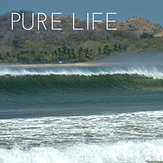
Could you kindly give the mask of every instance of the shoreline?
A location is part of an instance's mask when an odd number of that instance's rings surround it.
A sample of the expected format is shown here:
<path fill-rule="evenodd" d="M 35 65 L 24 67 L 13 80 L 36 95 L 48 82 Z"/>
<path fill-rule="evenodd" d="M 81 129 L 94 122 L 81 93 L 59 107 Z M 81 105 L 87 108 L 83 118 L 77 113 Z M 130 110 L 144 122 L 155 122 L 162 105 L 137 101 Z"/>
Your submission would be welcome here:
<path fill-rule="evenodd" d="M 37 68 L 52 67 L 86 67 L 91 66 L 89 67 L 93 66 L 91 67 L 95 66 L 99 66 L 101 65 L 100 63 L 86 62 L 82 62 L 78 63 L 67 63 L 59 64 L 53 63 L 55 64 L 51 63 L 47 63 L 43 64 L 45 63 L 33 64 L 26 64 L 16 63 L 10 64 L 12 63 L 7 64 L 7 63 L 0 64 L 0 66 L 6 66 L 10 68 Z"/>
<path fill-rule="evenodd" d="M 108 58 L 111 59 L 113 57 L 117 57 L 114 55 L 110 55 L 112 56 L 102 57 L 95 60 L 93 60 L 86 62 L 69 63 L 28 63 L 30 64 L 22 63 L 0 63 L 0 66 L 6 66 L 10 68 L 38 68 L 55 67 L 93 67 L 104 66 L 110 64 L 108 65 L 112 64 L 116 64 L 113 62 L 108 62 Z M 120 53 L 119 56 L 126 54 L 127 53 Z"/>

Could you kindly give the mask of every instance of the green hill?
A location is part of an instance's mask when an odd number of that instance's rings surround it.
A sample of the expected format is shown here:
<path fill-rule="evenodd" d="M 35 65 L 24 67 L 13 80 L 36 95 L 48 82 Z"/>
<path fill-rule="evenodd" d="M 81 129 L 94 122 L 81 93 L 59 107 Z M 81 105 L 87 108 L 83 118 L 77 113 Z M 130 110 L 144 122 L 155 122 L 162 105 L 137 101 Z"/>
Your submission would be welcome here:
<path fill-rule="evenodd" d="M 58 17 L 62 22 L 63 31 L 53 31 L 49 29 L 45 31 L 42 27 L 39 32 L 35 27 L 32 31 L 27 31 L 23 30 L 21 24 L 19 23 L 16 24 L 15 30 L 11 31 L 11 22 L 10 17 L 11 13 L 7 13 L 0 16 L 0 62 L 15 63 L 50 63 L 48 62 L 56 63 L 60 61 L 67 62 L 79 62 L 88 61 L 96 58 L 103 55 L 111 55 L 118 54 L 124 52 L 137 52 L 144 51 L 163 50 L 163 37 L 154 37 L 159 35 L 163 30 L 163 27 L 157 24 L 155 24 L 144 18 L 138 17 L 119 22 L 113 25 L 119 30 L 115 31 L 105 31 L 105 21 L 96 25 L 96 30 L 72 31 L 72 18 L 66 16 Z M 30 26 L 31 11 L 16 11 L 20 13 L 24 12 L 26 16 L 26 26 Z M 87 26 L 84 20 L 77 19 L 76 21 L 77 25 L 82 26 Z M 51 26 L 50 21 L 50 17 L 49 15 L 46 24 L 49 28 Z"/>

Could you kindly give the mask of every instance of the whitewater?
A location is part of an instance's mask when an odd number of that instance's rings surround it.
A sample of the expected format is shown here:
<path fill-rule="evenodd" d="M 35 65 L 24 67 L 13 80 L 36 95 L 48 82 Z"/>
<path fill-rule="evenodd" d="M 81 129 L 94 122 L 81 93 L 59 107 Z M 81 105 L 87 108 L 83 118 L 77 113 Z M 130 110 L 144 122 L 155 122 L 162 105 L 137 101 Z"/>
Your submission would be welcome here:
<path fill-rule="evenodd" d="M 163 112 L 161 111 L 149 112 L 129 113 L 87 116 L 57 117 L 53 117 L 18 119 L 14 119 L 0 120 L 0 133 L 1 137 L 0 150 L 0 162 L 4 163 L 8 163 L 12 162 L 17 163 L 57 163 L 130 163 L 146 163 L 146 161 L 163 161 L 163 138 L 162 140 L 163 130 L 159 129 L 163 127 Z"/>
<path fill-rule="evenodd" d="M 106 75 L 123 74 L 127 74 L 131 75 L 135 74 L 148 77 L 151 77 L 155 79 L 163 79 L 163 74 L 162 69 L 160 70 L 159 68 L 152 66 L 154 67 L 144 67 L 146 66 L 134 67 L 122 66 L 118 67 L 113 66 L 99 67 L 93 68 L 95 67 L 60 67 L 42 68 L 11 68 L 4 66 L 3 65 L 0 69 L 0 76 L 10 75 L 12 76 L 16 76 L 35 75 L 75 75 L 86 76 L 90 76 L 95 75 L 93 76 Z"/>

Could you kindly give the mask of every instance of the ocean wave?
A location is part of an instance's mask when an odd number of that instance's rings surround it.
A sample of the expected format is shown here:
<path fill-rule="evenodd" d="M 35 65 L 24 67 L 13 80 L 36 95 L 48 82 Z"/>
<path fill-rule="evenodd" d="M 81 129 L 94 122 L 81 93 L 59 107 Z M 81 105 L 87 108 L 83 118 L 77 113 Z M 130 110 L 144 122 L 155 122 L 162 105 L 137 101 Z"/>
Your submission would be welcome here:
<path fill-rule="evenodd" d="M 157 89 L 161 90 L 163 87 L 163 80 L 161 79 L 155 79 L 143 76 L 127 74 L 116 74 L 112 75 L 106 75 L 92 76 L 68 75 L 40 75 L 13 76 L 1 76 L 0 79 L 0 92 L 4 91 L 19 92 L 24 91 L 22 92 L 34 91 L 38 92 L 47 91 L 51 91 L 56 92 L 69 90 L 67 91 L 90 91 L 101 90 L 106 91 L 109 89 L 116 89 L 114 88 L 121 89 Z"/>
<path fill-rule="evenodd" d="M 59 147 L 63 145 L 66 146 L 83 143 L 94 144 L 100 144 L 120 142 L 118 141 L 122 140 L 125 142 L 131 140 L 138 141 L 142 140 L 143 141 L 154 139 L 162 139 L 163 130 L 161 130 L 163 122 L 163 111 L 148 111 L 144 112 L 140 112 L 109 114 L 97 115 L 77 116 L 51 117 L 29 118 L 0 119 L 1 142 L 0 147 L 11 148 L 16 144 L 22 149 L 27 148 L 35 147 L 39 145 L 48 146 L 55 146 Z"/>
<path fill-rule="evenodd" d="M 163 148 L 162 129 L 161 131 L 163 111 L 149 111 L 145 112 L 127 113 L 100 115 L 60 117 L 49 117 L 18 119 L 12 119 L 0 120 L 1 126 L 1 139 L 2 141 L 0 145 L 0 162 L 5 163 L 12 163 L 10 162 L 19 163 L 32 163 L 30 162 L 39 163 L 105 163 L 146 163 L 146 161 L 163 161 Z"/>
<path fill-rule="evenodd" d="M 134 68 L 132 67 L 101 67 L 85 68 L 69 67 L 41 68 L 37 68 L 31 69 L 27 68 L 12 68 L 2 67 L 0 70 L 0 92 L 9 91 L 13 92 L 18 91 L 34 91 L 38 92 L 47 91 L 54 91 L 56 92 L 69 90 L 73 91 L 88 91 L 93 90 L 122 88 L 123 89 L 158 89 L 162 90 L 163 86 L 163 75 L 162 71 L 155 67 L 143 67 Z"/>

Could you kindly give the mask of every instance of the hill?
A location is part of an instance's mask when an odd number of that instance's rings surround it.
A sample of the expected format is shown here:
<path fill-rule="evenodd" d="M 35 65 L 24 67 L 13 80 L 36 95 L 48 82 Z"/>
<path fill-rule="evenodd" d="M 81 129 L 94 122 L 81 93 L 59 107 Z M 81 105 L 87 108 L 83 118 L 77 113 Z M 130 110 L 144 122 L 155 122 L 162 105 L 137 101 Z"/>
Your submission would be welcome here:
<path fill-rule="evenodd" d="M 118 26 L 117 28 L 121 30 L 123 30 L 130 31 L 134 33 L 138 36 L 139 36 L 144 33 L 146 33 L 154 35 L 161 32 L 162 30 L 163 32 L 163 27 L 160 26 L 160 25 L 152 23 L 152 22 L 144 18 L 140 17 L 135 17 L 130 19 L 129 19 L 122 22 L 118 22 L 118 24 L 117 22 Z"/>
<path fill-rule="evenodd" d="M 100 56 L 101 55 L 106 55 L 115 54 L 123 52 L 151 50 L 163 50 L 163 38 L 159 37 L 155 38 L 154 36 L 160 36 L 160 33 L 163 32 L 163 28 L 159 25 L 155 24 L 144 18 L 138 17 L 132 18 L 121 22 L 117 22 L 111 26 L 117 27 L 118 31 L 105 31 L 105 22 L 100 23 L 96 24 L 95 30 L 73 31 L 72 28 L 72 18 L 67 16 L 60 17 L 56 17 L 62 21 L 63 31 L 53 31 L 49 29 L 45 31 L 42 26 L 39 32 L 35 27 L 32 31 L 27 31 L 23 30 L 21 24 L 17 23 L 14 31 L 11 31 L 11 22 L 10 17 L 11 13 L 7 13 L 0 16 L 0 62 L 15 62 L 36 63 L 40 62 L 44 63 L 51 62 L 58 62 L 60 59 L 64 62 L 79 62 L 91 60 Z M 24 12 L 26 16 L 26 26 L 30 26 L 31 14 L 32 11 L 23 11 L 16 11 L 20 13 Z M 76 19 L 76 25 L 82 27 L 86 27 L 86 23 L 84 20 Z M 49 15 L 46 23 L 47 27 L 51 27 L 50 21 L 50 17 Z"/>

